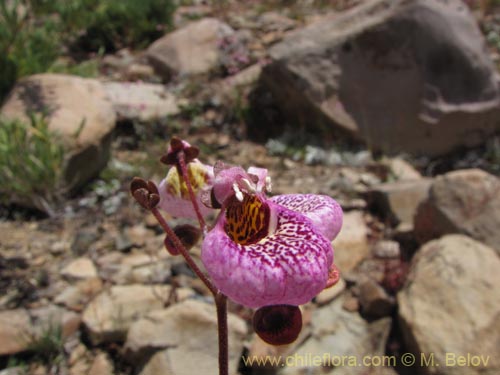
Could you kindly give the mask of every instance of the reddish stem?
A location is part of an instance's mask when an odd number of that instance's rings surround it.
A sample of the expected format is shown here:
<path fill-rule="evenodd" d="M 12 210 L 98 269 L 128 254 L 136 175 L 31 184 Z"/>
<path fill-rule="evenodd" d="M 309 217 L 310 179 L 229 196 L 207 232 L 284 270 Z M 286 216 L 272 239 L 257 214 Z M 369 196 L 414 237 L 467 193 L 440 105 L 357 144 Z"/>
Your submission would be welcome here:
<path fill-rule="evenodd" d="M 190 267 L 195 273 L 204 283 L 213 295 L 216 297 L 219 292 L 218 290 L 210 281 L 196 264 L 178 237 L 170 227 L 156 207 L 150 210 L 158 221 L 174 245 L 179 251 L 179 253 L 183 256 L 187 263 Z"/>
<path fill-rule="evenodd" d="M 227 313 L 227 297 L 219 292 L 215 296 L 215 300 L 217 313 L 218 329 L 219 355 L 219 375 L 228 375 L 228 336 Z"/>
<path fill-rule="evenodd" d="M 185 161 L 185 154 L 183 150 L 178 153 L 178 160 L 181 174 L 186 184 L 190 197 L 194 209 L 201 228 L 202 232 L 205 232 L 206 224 L 200 209 L 196 198 L 189 178 L 188 173 L 187 167 Z"/>

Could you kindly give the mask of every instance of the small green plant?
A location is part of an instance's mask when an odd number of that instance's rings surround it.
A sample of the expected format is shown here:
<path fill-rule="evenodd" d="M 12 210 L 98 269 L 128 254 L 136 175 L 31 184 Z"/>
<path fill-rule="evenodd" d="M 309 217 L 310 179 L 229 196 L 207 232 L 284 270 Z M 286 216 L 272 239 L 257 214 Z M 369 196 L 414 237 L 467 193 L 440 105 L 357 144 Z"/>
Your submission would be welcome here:
<path fill-rule="evenodd" d="M 2 182 L 0 189 L 0 202 L 5 204 L 14 203 L 22 203 L 31 205 L 50 214 L 53 206 L 62 192 L 60 186 L 64 157 L 64 151 L 62 142 L 58 135 L 49 130 L 47 121 L 42 116 L 32 116 L 30 122 L 26 123 L 18 120 L 12 120 L 0 119 L 0 178 Z"/>
<path fill-rule="evenodd" d="M 61 324 L 54 323 L 53 321 L 49 321 L 41 330 L 38 334 L 34 334 L 29 339 L 28 351 L 32 352 L 35 358 L 42 363 L 52 365 L 60 363 L 64 358 L 64 345 L 63 330 Z"/>

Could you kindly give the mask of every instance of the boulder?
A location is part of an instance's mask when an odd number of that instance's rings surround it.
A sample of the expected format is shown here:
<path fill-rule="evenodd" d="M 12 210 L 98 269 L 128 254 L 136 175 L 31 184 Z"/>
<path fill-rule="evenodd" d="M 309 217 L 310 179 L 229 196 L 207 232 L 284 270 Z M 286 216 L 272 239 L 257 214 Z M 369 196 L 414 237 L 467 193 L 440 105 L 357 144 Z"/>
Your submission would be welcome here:
<path fill-rule="evenodd" d="M 498 299 L 498 289 L 500 285 L 500 259 L 494 250 L 464 235 L 447 235 L 438 240 L 431 241 L 418 251 L 412 262 L 410 274 L 404 287 L 398 294 L 400 326 L 407 346 L 415 353 L 434 357 L 434 362 L 440 366 L 429 366 L 421 369 L 421 373 L 432 374 L 470 375 L 477 374 L 496 374 L 500 372 L 500 363 L 498 355 L 500 344 L 500 299 Z M 468 365 L 462 366 L 462 362 Z"/>
<path fill-rule="evenodd" d="M 170 115 L 176 115 L 179 111 L 176 99 L 174 95 L 168 91 L 164 85 L 138 82 L 104 82 L 104 87 L 119 119 L 124 120 L 138 120 L 144 122 L 149 122 L 163 119 Z"/>
<path fill-rule="evenodd" d="M 49 128 L 60 135 L 66 151 L 62 183 L 65 189 L 74 190 L 82 186 L 101 171 L 106 165 L 110 155 L 111 133 L 114 128 L 116 117 L 115 112 L 100 81 L 61 74 L 39 74 L 24 78 L 15 85 L 5 102 L 0 111 L 1 116 L 11 119 L 18 119 L 29 122 L 29 113 L 46 114 Z"/>
<path fill-rule="evenodd" d="M 131 324 L 153 310 L 161 310 L 169 299 L 171 291 L 171 287 L 167 285 L 142 285 L 136 284 L 134 285 L 114 286 L 96 296 L 87 306 L 83 313 L 83 322 L 88 332 L 90 340 L 96 345 L 102 343 L 107 343 L 115 341 L 123 341 L 126 337 L 129 328 Z M 176 291 L 180 300 L 184 299 L 193 294 L 191 290 L 180 288 Z"/>
<path fill-rule="evenodd" d="M 15 354 L 25 350 L 29 344 L 29 329 L 31 322 L 28 312 L 24 309 L 17 309 L 15 310 L 8 310 L 0 312 L 0 356 Z"/>
<path fill-rule="evenodd" d="M 200 373 L 207 374 L 218 374 L 218 348 L 217 317 L 215 307 L 209 303 L 193 300 L 187 300 L 169 308 L 152 312 L 131 326 L 125 346 L 128 359 L 136 364 L 147 362 L 140 375 L 168 374 L 177 375 Z M 230 373 L 236 373 L 243 349 L 243 341 L 247 332 L 246 324 L 241 318 L 229 313 L 228 320 Z"/>
<path fill-rule="evenodd" d="M 220 59 L 220 51 L 219 44 L 223 38 L 227 37 L 235 33 L 233 29 L 226 24 L 214 18 L 206 18 L 193 22 L 168 34 L 154 42 L 144 54 L 159 75 L 168 80 L 173 74 L 188 75 L 207 73 L 218 66 Z"/>
<path fill-rule="evenodd" d="M 459 0 L 374 0 L 365 2 L 343 13 L 334 13 L 288 36 L 270 50 L 271 63 L 263 70 L 262 82 L 271 92 L 281 108 L 292 122 L 302 126 L 313 124 L 326 134 L 345 133 L 364 141 L 373 149 L 389 153 L 403 152 L 433 156 L 443 154 L 461 146 L 475 146 L 500 129 L 500 94 L 498 77 L 494 65 L 490 59 L 480 30 L 474 18 L 464 3 Z"/>
<path fill-rule="evenodd" d="M 395 226 L 400 225 L 412 226 L 417 209 L 420 203 L 424 201 L 427 197 L 432 180 L 423 178 L 416 180 L 403 180 L 394 182 L 390 182 L 376 185 L 369 190 L 366 194 L 368 203 L 371 209 L 375 211 L 386 221 Z"/>
<path fill-rule="evenodd" d="M 500 254 L 500 233 L 498 229 L 500 225 L 500 178 L 478 169 L 453 171 L 435 178 L 430 189 L 428 197 L 419 207 L 415 219 L 415 233 L 418 239 L 422 242 L 450 233 L 460 233 L 465 234 L 492 247 Z"/>
<path fill-rule="evenodd" d="M 312 336 L 298 348 L 293 355 L 288 355 L 285 369 L 279 374 L 304 374 L 319 375 L 325 373 L 325 368 L 332 369 L 328 374 L 367 374 L 372 368 L 361 363 L 362 359 L 367 356 L 380 356 L 384 354 L 385 348 L 391 325 L 391 318 L 385 318 L 370 322 L 362 319 L 358 313 L 348 312 L 342 308 L 344 298 L 338 298 L 332 303 L 314 311 L 311 319 L 312 329 Z"/>
<path fill-rule="evenodd" d="M 334 261 L 342 274 L 354 269 L 361 261 L 369 256 L 370 252 L 370 245 L 368 239 L 369 229 L 364 219 L 363 212 L 361 211 L 351 211 L 344 213 L 342 229 L 333 242 L 334 254 Z"/>

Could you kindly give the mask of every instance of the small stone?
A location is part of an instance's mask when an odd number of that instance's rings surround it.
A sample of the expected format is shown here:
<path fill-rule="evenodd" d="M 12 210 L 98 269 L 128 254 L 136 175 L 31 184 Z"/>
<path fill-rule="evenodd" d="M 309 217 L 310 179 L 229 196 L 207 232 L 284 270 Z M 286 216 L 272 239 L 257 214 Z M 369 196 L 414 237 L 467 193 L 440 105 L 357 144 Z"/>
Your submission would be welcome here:
<path fill-rule="evenodd" d="M 127 234 L 124 232 L 119 232 L 117 235 L 115 242 L 116 249 L 121 252 L 128 252 L 134 245 L 134 244 Z"/>
<path fill-rule="evenodd" d="M 81 257 L 74 260 L 66 266 L 61 270 L 61 275 L 66 278 L 71 279 L 83 279 L 94 278 L 98 276 L 97 270 L 94 264 L 90 259 L 85 257 Z"/>
<path fill-rule="evenodd" d="M 367 316 L 377 318 L 390 315 L 395 306 L 395 301 L 393 297 L 389 296 L 385 290 L 378 284 L 370 278 L 365 278 L 359 285 L 359 295 L 358 297 L 362 312 Z"/>
<path fill-rule="evenodd" d="M 359 310 L 360 306 L 359 299 L 354 296 L 351 295 L 351 296 L 346 297 L 343 302 L 342 307 L 345 310 L 349 312 L 355 312 Z"/>
<path fill-rule="evenodd" d="M 314 301 L 320 306 L 326 304 L 330 302 L 336 298 L 344 291 L 346 287 L 346 282 L 341 277 L 333 287 L 327 288 L 323 290 L 315 297 Z"/>
<path fill-rule="evenodd" d="M 381 240 L 376 243 L 373 248 L 373 255 L 378 258 L 386 259 L 390 259 L 399 258 L 401 254 L 400 246 L 398 242 L 389 240 Z"/>
<path fill-rule="evenodd" d="M 94 359 L 89 371 L 88 374 L 95 375 L 113 375 L 114 373 L 113 366 L 106 353 L 99 353 Z"/>
<path fill-rule="evenodd" d="M 85 307 L 88 302 L 102 289 L 102 283 L 101 279 L 97 278 L 88 278 L 66 288 L 60 294 L 55 297 L 54 302 L 57 304 L 62 305 L 72 310 L 77 311 L 82 311 Z"/>
<path fill-rule="evenodd" d="M 71 250 L 74 255 L 79 256 L 84 255 L 88 253 L 90 247 L 98 240 L 98 236 L 96 230 L 85 230 L 77 232 L 73 241 L 71 245 Z"/>

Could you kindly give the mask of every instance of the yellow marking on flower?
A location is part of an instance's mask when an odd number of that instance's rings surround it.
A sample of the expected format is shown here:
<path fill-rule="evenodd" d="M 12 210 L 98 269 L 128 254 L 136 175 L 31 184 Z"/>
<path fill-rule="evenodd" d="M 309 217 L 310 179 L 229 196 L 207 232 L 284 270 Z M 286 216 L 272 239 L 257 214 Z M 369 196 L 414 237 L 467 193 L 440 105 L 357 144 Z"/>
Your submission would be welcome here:
<path fill-rule="evenodd" d="M 244 194 L 243 202 L 233 197 L 226 210 L 226 221 L 225 230 L 229 237 L 235 242 L 242 245 L 246 245 L 258 242 L 268 234 L 270 212 L 268 206 L 264 203 L 255 195 Z"/>
<path fill-rule="evenodd" d="M 183 199 L 189 199 L 189 194 L 187 186 L 185 181 L 181 179 L 177 170 L 175 167 L 171 168 L 166 177 L 167 181 L 167 192 L 171 195 L 179 197 Z M 187 166 L 187 174 L 192 187 L 195 194 L 199 191 L 198 190 L 204 186 L 209 178 L 208 174 L 204 165 L 200 163 L 189 163 Z"/>

